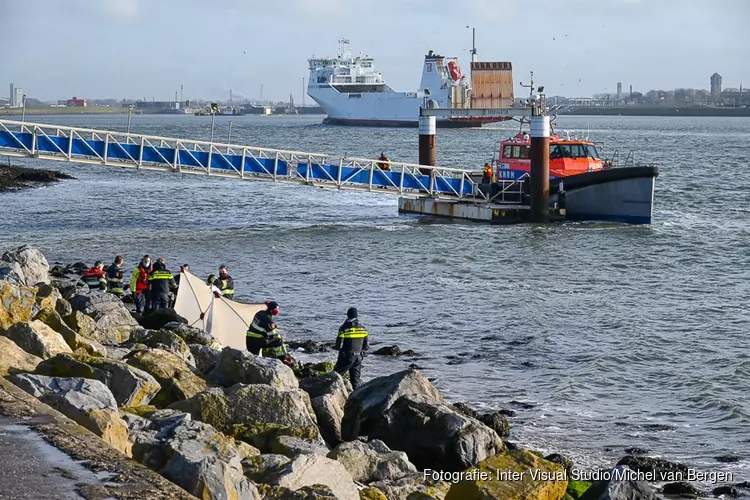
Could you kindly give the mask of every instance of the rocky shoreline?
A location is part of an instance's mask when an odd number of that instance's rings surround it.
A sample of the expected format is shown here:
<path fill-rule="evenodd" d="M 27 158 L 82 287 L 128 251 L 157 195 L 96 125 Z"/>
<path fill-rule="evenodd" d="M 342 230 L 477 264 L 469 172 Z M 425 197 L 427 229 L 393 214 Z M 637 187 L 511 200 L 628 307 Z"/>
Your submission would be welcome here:
<path fill-rule="evenodd" d="M 580 472 L 564 455 L 544 455 L 509 442 L 508 410 L 481 414 L 466 405 L 448 402 L 420 371 L 412 368 L 371 380 L 352 392 L 349 381 L 332 371 L 331 363 L 311 364 L 295 371 L 277 360 L 255 357 L 247 352 L 221 346 L 205 331 L 189 326 L 174 316 L 135 318 L 119 298 L 75 286 L 76 266 L 50 268 L 44 256 L 35 248 L 23 247 L 5 253 L 0 261 L 0 377 L 0 414 L 20 419 L 19 402 L 51 415 L 62 415 L 79 424 L 78 446 L 95 442 L 103 469 L 128 470 L 119 481 L 109 481 L 96 496 L 81 486 L 85 498 L 158 498 L 148 488 L 161 491 L 159 498 L 307 500 L 323 499 L 462 500 L 484 499 L 573 500 L 688 498 L 714 495 L 734 498 L 750 493 L 749 483 L 732 483 L 704 492 L 686 466 L 645 455 L 645 450 L 633 449 L 611 469 Z M 299 338 L 293 345 L 311 351 L 325 347 Z M 75 448 L 46 435 L 49 442 L 75 456 Z M 409 355 L 395 346 L 383 347 L 381 355 Z"/>
<path fill-rule="evenodd" d="M 13 166 L 9 165 L 0 165 L 0 192 L 35 187 L 40 185 L 52 183 L 75 178 L 65 173 L 51 170 L 26 168 Z"/>

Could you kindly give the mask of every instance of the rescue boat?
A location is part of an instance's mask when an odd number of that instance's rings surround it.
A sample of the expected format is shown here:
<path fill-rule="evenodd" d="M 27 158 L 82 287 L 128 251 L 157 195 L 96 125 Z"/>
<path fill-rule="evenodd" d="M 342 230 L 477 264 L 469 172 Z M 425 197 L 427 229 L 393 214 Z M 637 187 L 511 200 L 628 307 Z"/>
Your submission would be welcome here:
<path fill-rule="evenodd" d="M 551 206 L 565 209 L 567 220 L 598 220 L 637 223 L 652 223 L 655 179 L 658 175 L 658 167 L 651 165 L 636 166 L 634 159 L 634 152 L 630 152 L 622 165 L 617 164 L 618 152 L 614 152 L 611 159 L 603 159 L 596 145 L 587 138 L 576 138 L 567 133 L 560 135 L 554 132 L 550 135 L 549 184 Z M 484 172 L 476 174 L 476 181 L 481 183 L 479 188 L 490 195 L 494 203 L 530 203 L 530 135 L 522 129 L 518 134 L 506 140 L 500 141 L 491 165 L 493 178 L 491 183 L 487 183 Z M 522 186 L 520 194 L 515 194 L 513 187 L 518 182 Z"/>
<path fill-rule="evenodd" d="M 612 166 L 611 161 L 602 159 L 595 144 L 589 140 L 572 138 L 567 134 L 562 137 L 556 134 L 550 134 L 550 156 L 549 167 L 551 179 L 562 178 L 583 173 L 603 170 Z M 517 180 L 530 173 L 530 135 L 526 132 L 521 132 L 506 140 L 500 141 L 498 150 L 493 161 L 493 168 L 496 180 Z"/>

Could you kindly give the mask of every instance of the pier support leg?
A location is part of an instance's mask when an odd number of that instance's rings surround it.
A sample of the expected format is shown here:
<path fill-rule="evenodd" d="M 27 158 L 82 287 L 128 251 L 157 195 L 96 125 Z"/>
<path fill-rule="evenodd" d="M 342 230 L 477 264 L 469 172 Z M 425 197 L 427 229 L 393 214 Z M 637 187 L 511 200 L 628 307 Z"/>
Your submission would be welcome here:
<path fill-rule="evenodd" d="M 549 116 L 532 116 L 530 127 L 531 144 L 530 149 L 530 155 L 531 165 L 530 169 L 531 191 L 531 213 L 533 222 L 549 222 L 549 201 L 550 191 L 549 187 L 550 121 Z"/>
<path fill-rule="evenodd" d="M 419 116 L 419 165 L 436 166 L 436 117 L 432 116 Z M 429 175 L 428 171 L 425 175 Z"/>

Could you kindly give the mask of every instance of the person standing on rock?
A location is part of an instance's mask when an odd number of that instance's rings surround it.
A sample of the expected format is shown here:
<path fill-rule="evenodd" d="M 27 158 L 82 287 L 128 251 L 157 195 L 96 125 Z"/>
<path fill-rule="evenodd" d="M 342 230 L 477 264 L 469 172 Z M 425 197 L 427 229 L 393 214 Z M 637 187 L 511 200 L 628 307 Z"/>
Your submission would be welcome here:
<path fill-rule="evenodd" d="M 151 273 L 149 277 L 149 288 L 148 290 L 150 302 L 150 308 L 147 312 L 160 309 L 165 309 L 169 307 L 170 303 L 171 292 L 177 288 L 172 273 L 166 267 L 165 258 L 160 258 L 154 265 Z"/>
<path fill-rule="evenodd" d="M 348 371 L 353 389 L 357 389 L 360 384 L 360 377 L 362 362 L 367 350 L 369 346 L 368 340 L 369 336 L 367 330 L 359 323 L 358 316 L 358 312 L 356 308 L 352 307 L 347 310 L 347 319 L 340 327 L 336 341 L 335 348 L 339 351 L 338 360 L 333 370 L 342 375 Z"/>
<path fill-rule="evenodd" d="M 220 290 L 220 295 L 228 299 L 232 299 L 235 293 L 233 280 L 229 274 L 226 265 L 222 265 L 219 269 L 219 275 L 213 283 L 213 285 Z"/>
<path fill-rule="evenodd" d="M 150 255 L 144 255 L 141 261 L 132 273 L 130 283 L 130 289 L 135 299 L 136 311 L 139 314 L 143 314 L 149 305 L 147 299 L 147 295 L 149 284 L 149 277 L 152 270 Z"/>
<path fill-rule="evenodd" d="M 107 291 L 107 279 L 104 270 L 104 263 L 101 261 L 95 261 L 94 267 L 83 273 L 81 279 L 88 285 L 89 289 L 93 291 L 96 290 Z"/>
<path fill-rule="evenodd" d="M 185 272 L 190 272 L 190 265 L 186 263 L 180 267 L 180 273 L 173 276 L 174 280 L 176 284 L 176 288 L 170 303 L 170 307 L 174 307 L 176 301 L 177 293 L 179 289 L 181 276 Z"/>
<path fill-rule="evenodd" d="M 122 269 L 124 261 L 124 257 L 120 255 L 116 256 L 113 264 L 109 266 L 106 273 L 107 287 L 107 291 L 121 298 L 124 293 L 124 283 Z"/>
<path fill-rule="evenodd" d="M 248 351 L 256 355 L 263 354 L 264 357 L 269 357 L 283 359 L 287 357 L 287 350 L 282 338 L 276 330 L 276 325 L 273 318 L 279 313 L 278 304 L 274 301 L 266 302 L 266 309 L 256 313 L 246 335 L 246 346 Z"/>

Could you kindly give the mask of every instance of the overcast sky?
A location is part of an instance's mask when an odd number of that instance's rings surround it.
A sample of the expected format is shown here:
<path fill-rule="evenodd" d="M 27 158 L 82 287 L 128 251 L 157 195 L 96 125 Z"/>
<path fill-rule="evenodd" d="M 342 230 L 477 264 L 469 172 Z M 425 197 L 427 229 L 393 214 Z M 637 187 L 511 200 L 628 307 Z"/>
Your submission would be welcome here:
<path fill-rule="evenodd" d="M 511 0 L 5 0 L 0 0 L 0 96 L 7 95 L 10 81 L 23 88 L 29 96 L 49 100 L 72 97 L 172 99 L 182 83 L 185 98 L 228 98 L 230 88 L 236 97 L 258 98 L 262 84 L 265 98 L 286 101 L 291 92 L 299 104 L 309 56 L 336 56 L 338 38 L 349 38 L 353 51 L 373 56 L 386 81 L 396 90 L 417 90 L 423 58 L 428 49 L 457 58 L 467 71 L 471 45 L 471 26 L 476 28 L 479 60 L 513 62 L 517 96 L 532 69 L 537 83 L 545 85 L 550 95 L 585 96 L 601 92 L 614 92 L 618 81 L 639 91 L 680 87 L 708 88 L 710 74 L 720 72 L 725 87 L 750 86 L 750 0 Z"/>

